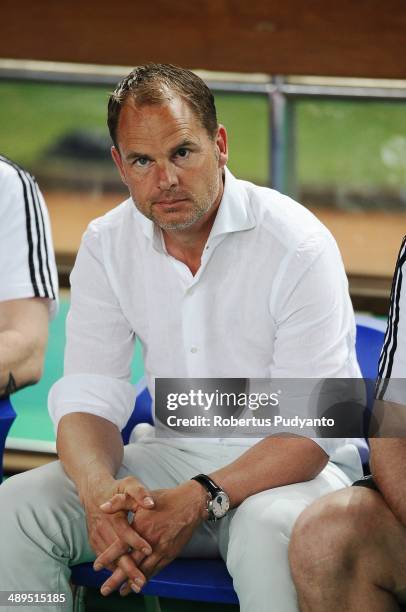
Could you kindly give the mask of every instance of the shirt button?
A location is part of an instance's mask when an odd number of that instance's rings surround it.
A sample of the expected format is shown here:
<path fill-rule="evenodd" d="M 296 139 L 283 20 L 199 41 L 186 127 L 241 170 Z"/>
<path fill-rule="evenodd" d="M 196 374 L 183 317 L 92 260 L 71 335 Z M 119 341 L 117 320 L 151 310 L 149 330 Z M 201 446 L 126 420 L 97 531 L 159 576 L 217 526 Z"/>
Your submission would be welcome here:
<path fill-rule="evenodd" d="M 192 287 L 190 288 L 188 288 L 187 291 L 187 295 L 193 295 L 194 293 L 194 288 Z"/>
<path fill-rule="evenodd" d="M 198 352 L 198 348 L 194 346 L 193 347 L 192 346 L 190 350 L 191 352 L 192 353 L 196 353 Z"/>

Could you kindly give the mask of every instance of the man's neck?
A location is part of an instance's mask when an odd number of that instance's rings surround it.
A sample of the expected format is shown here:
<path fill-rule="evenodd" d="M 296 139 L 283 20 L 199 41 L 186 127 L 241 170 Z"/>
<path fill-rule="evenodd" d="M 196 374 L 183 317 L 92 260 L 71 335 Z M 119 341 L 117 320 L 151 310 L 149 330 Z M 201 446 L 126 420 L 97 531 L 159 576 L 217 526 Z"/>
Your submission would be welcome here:
<path fill-rule="evenodd" d="M 206 222 L 198 227 L 188 228 L 188 231 L 184 230 L 162 230 L 163 237 L 167 251 L 171 256 L 187 265 L 194 276 L 200 267 L 202 254 L 214 222 L 218 209 L 218 205 L 215 211 L 211 211 L 212 215 L 206 221 Z"/>
<path fill-rule="evenodd" d="M 170 255 L 187 265 L 194 276 L 200 267 L 202 254 L 216 217 L 220 205 L 224 190 L 224 184 L 222 180 L 220 192 L 213 205 L 208 212 L 197 222 L 190 227 L 183 230 L 161 230 L 167 251 Z"/>

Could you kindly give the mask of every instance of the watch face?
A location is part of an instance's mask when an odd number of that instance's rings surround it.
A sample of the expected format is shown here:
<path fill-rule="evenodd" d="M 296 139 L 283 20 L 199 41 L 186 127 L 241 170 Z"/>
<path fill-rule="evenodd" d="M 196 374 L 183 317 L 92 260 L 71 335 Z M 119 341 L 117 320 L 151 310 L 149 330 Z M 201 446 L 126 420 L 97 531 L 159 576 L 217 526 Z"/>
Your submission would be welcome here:
<path fill-rule="evenodd" d="M 219 492 L 211 502 L 211 508 L 213 515 L 217 518 L 222 518 L 229 511 L 230 505 L 229 498 L 225 492 Z"/>

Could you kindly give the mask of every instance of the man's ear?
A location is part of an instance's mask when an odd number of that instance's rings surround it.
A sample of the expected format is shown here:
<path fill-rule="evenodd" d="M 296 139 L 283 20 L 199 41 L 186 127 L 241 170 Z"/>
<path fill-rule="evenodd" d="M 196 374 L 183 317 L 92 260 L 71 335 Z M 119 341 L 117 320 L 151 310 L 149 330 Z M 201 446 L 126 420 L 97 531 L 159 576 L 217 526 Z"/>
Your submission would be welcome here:
<path fill-rule="evenodd" d="M 123 183 L 127 185 L 122 159 L 119 150 L 113 145 L 111 148 L 111 154 L 114 162 L 118 170 L 120 175 L 123 182 Z"/>
<path fill-rule="evenodd" d="M 223 168 L 226 164 L 228 160 L 228 141 L 227 132 L 224 126 L 220 124 L 218 128 L 216 139 L 217 152 L 219 168 Z"/>

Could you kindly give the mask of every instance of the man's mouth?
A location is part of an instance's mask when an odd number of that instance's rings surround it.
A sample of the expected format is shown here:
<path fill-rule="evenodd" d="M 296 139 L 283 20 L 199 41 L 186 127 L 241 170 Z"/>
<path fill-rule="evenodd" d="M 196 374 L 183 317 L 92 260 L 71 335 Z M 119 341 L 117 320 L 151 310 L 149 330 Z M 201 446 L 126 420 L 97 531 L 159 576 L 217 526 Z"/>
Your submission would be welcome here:
<path fill-rule="evenodd" d="M 185 198 L 180 198 L 178 199 L 164 200 L 160 200 L 153 203 L 156 205 L 166 207 L 172 207 L 180 203 L 187 201 L 187 199 Z"/>

